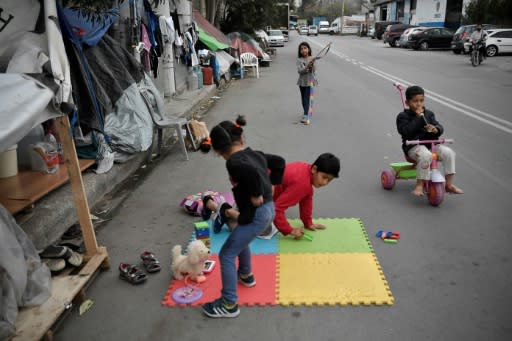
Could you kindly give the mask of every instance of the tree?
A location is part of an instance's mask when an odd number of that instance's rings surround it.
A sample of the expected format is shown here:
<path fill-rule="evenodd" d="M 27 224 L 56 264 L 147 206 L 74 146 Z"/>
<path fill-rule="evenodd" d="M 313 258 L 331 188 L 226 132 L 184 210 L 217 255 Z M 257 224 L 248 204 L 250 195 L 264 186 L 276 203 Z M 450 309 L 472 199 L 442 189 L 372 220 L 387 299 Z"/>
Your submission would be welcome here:
<path fill-rule="evenodd" d="M 239 31 L 251 33 L 256 29 L 261 29 L 274 20 L 277 15 L 277 5 L 278 1 L 274 0 L 225 0 L 225 15 L 220 24 L 222 32 L 228 32 Z"/>
<path fill-rule="evenodd" d="M 465 22 L 470 23 L 482 23 L 503 25 L 503 26 L 512 24 L 512 1 L 508 0 L 473 0 L 465 6 Z"/>

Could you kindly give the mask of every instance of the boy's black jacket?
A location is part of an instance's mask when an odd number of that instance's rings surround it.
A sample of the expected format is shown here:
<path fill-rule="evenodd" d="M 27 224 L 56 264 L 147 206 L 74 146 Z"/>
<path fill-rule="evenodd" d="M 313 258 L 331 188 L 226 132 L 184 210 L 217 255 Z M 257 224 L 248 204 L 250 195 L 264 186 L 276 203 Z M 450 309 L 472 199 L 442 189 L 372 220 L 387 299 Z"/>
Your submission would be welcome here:
<path fill-rule="evenodd" d="M 436 120 L 435 115 L 432 111 L 425 109 L 424 113 L 424 117 L 428 123 L 434 125 L 438 130 L 437 134 L 429 133 L 425 128 L 426 124 L 423 117 L 417 117 L 415 112 L 407 108 L 406 110 L 398 114 L 396 121 L 397 129 L 402 137 L 402 148 L 405 154 L 415 145 L 406 145 L 404 141 L 411 140 L 431 140 L 438 139 L 442 135 L 444 130 L 442 125 Z M 430 149 L 431 145 L 424 145 Z"/>

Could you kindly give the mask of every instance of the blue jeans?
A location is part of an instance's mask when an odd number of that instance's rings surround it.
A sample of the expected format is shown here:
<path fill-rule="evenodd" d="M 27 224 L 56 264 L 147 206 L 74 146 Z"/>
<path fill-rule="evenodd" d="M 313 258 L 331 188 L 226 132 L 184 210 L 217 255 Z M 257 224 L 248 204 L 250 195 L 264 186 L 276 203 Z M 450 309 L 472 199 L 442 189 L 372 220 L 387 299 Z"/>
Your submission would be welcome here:
<path fill-rule="evenodd" d="M 232 231 L 222 247 L 219 254 L 220 263 L 221 265 L 222 289 L 221 293 L 223 298 L 230 303 L 237 303 L 237 290 L 238 274 L 247 274 L 251 273 L 251 254 L 249 246 L 250 242 L 256 238 L 265 228 L 271 224 L 275 216 L 275 210 L 273 201 L 271 201 L 257 208 L 253 219 L 249 224 L 243 225 L 239 225 Z M 235 260 L 237 255 L 239 264 L 237 272 Z"/>
<path fill-rule="evenodd" d="M 302 101 L 303 113 L 304 116 L 308 116 L 309 112 L 310 102 L 310 91 L 311 87 L 309 86 L 306 87 L 300 86 L 301 100 Z"/>

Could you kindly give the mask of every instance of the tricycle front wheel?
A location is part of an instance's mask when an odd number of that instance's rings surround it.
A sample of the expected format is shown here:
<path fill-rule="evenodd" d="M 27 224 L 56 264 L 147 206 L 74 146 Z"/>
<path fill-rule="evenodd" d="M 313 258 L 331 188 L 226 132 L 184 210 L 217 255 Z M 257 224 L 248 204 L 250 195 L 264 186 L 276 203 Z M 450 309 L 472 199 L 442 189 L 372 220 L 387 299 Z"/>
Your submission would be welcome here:
<path fill-rule="evenodd" d="M 430 205 L 434 206 L 438 206 L 442 203 L 444 196 L 444 183 L 434 183 L 430 182 L 428 185 L 428 190 L 427 194 Z"/>
<path fill-rule="evenodd" d="M 394 186 L 395 182 L 395 174 L 390 170 L 383 170 L 381 173 L 381 183 L 383 188 L 387 190 L 391 190 Z"/>

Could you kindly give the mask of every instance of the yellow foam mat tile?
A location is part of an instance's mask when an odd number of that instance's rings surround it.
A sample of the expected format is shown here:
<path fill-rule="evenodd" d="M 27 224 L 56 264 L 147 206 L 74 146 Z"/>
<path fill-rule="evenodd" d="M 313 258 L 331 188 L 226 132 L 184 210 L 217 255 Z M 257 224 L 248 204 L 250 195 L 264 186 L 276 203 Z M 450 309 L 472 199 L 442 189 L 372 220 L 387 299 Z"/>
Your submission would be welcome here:
<path fill-rule="evenodd" d="M 278 304 L 287 305 L 392 305 L 394 301 L 392 294 L 376 256 L 372 253 L 319 253 L 315 254 L 279 254 L 277 262 L 278 266 L 276 287 Z"/>

